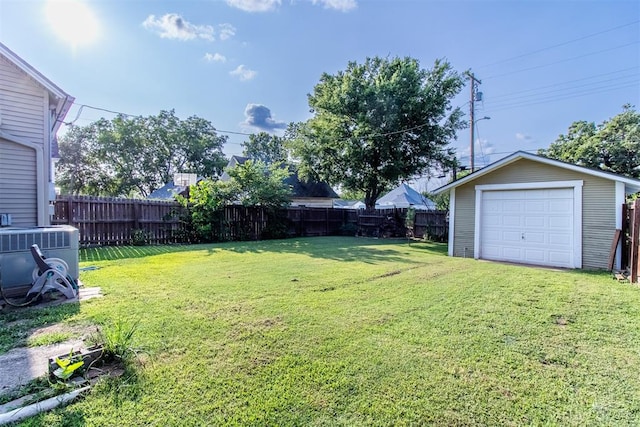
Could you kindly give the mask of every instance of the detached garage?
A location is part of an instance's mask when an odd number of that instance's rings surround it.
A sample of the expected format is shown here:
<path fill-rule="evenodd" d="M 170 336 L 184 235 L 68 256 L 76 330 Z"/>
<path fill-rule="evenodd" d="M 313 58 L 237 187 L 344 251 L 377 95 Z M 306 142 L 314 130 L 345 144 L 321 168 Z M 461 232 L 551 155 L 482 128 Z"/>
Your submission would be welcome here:
<path fill-rule="evenodd" d="M 598 269 L 607 267 L 611 244 L 616 230 L 622 228 L 622 206 L 627 195 L 640 191 L 640 181 L 615 174 L 586 168 L 523 152 L 517 152 L 486 167 L 436 190 L 436 194 L 450 191 L 449 255 L 454 256 L 557 267 Z M 620 267 L 619 250 L 615 266 Z"/>

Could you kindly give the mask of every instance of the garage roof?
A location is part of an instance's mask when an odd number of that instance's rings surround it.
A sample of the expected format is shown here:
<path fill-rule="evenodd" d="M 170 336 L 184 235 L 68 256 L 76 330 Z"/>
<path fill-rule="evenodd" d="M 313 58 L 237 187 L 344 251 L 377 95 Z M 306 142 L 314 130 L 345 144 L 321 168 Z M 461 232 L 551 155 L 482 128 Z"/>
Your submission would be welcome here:
<path fill-rule="evenodd" d="M 626 193 L 629 194 L 640 192 L 640 180 L 627 177 L 617 174 L 584 167 L 537 155 L 522 151 L 518 151 L 497 161 L 460 179 L 443 186 L 433 191 L 433 195 L 445 192 L 474 180 L 491 172 L 521 159 L 525 159 L 578 172 L 589 175 L 596 176 L 601 178 L 624 183 Z"/>

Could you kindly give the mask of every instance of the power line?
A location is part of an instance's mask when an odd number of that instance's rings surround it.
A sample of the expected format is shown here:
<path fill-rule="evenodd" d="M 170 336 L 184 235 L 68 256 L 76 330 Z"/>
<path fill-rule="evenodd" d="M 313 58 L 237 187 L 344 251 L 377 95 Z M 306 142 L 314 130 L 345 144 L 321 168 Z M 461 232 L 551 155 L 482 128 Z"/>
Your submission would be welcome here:
<path fill-rule="evenodd" d="M 602 53 L 623 48 L 640 43 L 640 39 L 632 42 L 601 50 L 577 56 L 556 61 L 551 63 L 534 66 L 521 69 L 505 73 L 495 75 L 483 78 L 486 80 L 489 79 L 493 79 L 523 72 L 542 68 L 561 63 L 567 62 Z"/>
<path fill-rule="evenodd" d="M 566 45 L 580 41 L 613 31 L 633 25 L 640 23 L 640 19 L 632 22 L 590 34 L 571 40 L 535 50 L 522 54 L 502 60 L 487 64 L 481 66 L 476 68 L 484 68 L 508 62 L 528 56 L 532 55 Z"/>
<path fill-rule="evenodd" d="M 502 104 L 492 108 L 487 106 L 487 111 L 491 112 L 504 110 L 507 109 L 523 107 L 558 101 L 600 93 L 631 87 L 637 87 L 637 81 L 620 85 L 615 85 L 604 87 L 599 90 L 594 90 L 592 89 L 562 96 L 542 98 L 537 100 L 534 102 L 523 101 L 510 104 Z"/>
<path fill-rule="evenodd" d="M 478 145 L 479 146 L 483 162 L 486 164 L 486 160 L 484 152 L 482 145 L 482 142 L 478 126 L 476 121 L 475 125 L 477 137 Z"/>
<path fill-rule="evenodd" d="M 527 96 L 517 96 L 510 99 L 506 99 L 495 101 L 488 101 L 485 105 L 495 107 L 513 104 L 533 102 L 541 100 L 547 100 L 592 92 L 596 93 L 601 90 L 608 89 L 614 89 L 620 86 L 626 86 L 638 84 L 637 77 L 630 78 L 628 77 L 624 79 L 611 79 L 601 82 L 596 82 L 597 86 L 592 85 L 584 85 L 552 91 L 542 92 Z"/>
<path fill-rule="evenodd" d="M 544 89 L 565 85 L 569 85 L 577 82 L 594 79 L 601 77 L 622 73 L 627 71 L 640 69 L 640 65 L 623 69 L 582 78 L 570 80 L 553 84 L 541 86 L 529 89 L 508 93 L 504 94 L 492 95 L 491 100 L 502 98 L 511 97 L 515 95 L 538 91 Z M 623 76 L 615 78 L 616 79 L 633 77 L 637 77 L 639 73 L 634 73 L 627 76 Z M 574 87 L 581 87 L 587 85 L 605 82 L 610 80 L 608 80 L 598 82 L 588 83 L 584 85 L 579 85 Z M 566 89 L 558 89 L 558 91 L 563 90 L 568 90 Z M 536 96 L 534 94 L 530 96 Z"/>
<path fill-rule="evenodd" d="M 572 87 L 540 92 L 530 95 L 525 95 L 515 96 L 510 99 L 499 100 L 497 101 L 489 100 L 488 104 L 493 105 L 494 102 L 500 104 L 509 103 L 518 99 L 522 100 L 517 102 L 524 102 L 529 100 L 533 100 L 542 96 L 555 94 L 562 95 L 563 92 L 570 92 L 565 94 L 565 95 L 573 93 L 578 89 L 582 91 L 587 90 L 597 90 L 608 86 L 615 83 L 615 85 L 630 83 L 638 83 L 638 76 L 626 76 L 622 78 L 616 78 L 587 84 L 579 85 Z M 609 83 L 609 85 L 605 84 Z"/>
<path fill-rule="evenodd" d="M 99 107 L 92 106 L 85 104 L 76 104 L 80 107 L 74 119 L 70 122 L 63 123 L 71 127 L 79 119 L 84 108 L 107 112 L 128 117 L 135 117 L 142 118 L 143 116 L 139 115 L 135 115 Z M 366 135 L 365 136 L 369 138 L 390 136 L 413 131 L 421 128 L 430 125 L 430 122 L 427 122 L 408 128 L 396 131 Z M 254 135 L 253 133 L 249 133 L 224 130 L 215 128 L 215 131 L 221 133 L 248 136 Z M 244 145 L 241 143 L 236 143 L 226 142 L 229 144 Z M 81 120 L 87 120 L 86 118 Z"/>
<path fill-rule="evenodd" d="M 113 110 L 108 109 L 100 107 L 91 106 L 86 104 L 76 104 L 80 107 L 77 112 L 75 117 L 72 121 L 68 122 L 64 122 L 65 125 L 70 126 L 74 125 L 79 119 L 84 120 L 91 120 L 89 119 L 81 119 L 80 117 L 84 108 L 111 113 L 127 117 L 142 118 L 143 116 L 139 115 L 135 115 Z M 218 129 L 214 127 L 216 132 L 220 133 L 240 135 L 247 136 L 253 135 L 254 134 L 234 131 L 230 131 L 226 130 Z M 243 145 L 240 143 L 235 143 L 227 142 L 227 144 L 232 144 Z"/>

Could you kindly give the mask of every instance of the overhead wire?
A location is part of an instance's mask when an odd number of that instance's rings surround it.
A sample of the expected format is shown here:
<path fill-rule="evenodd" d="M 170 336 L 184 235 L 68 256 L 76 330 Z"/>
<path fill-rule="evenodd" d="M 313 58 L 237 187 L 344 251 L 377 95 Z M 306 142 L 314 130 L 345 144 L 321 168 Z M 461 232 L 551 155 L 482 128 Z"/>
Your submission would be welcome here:
<path fill-rule="evenodd" d="M 500 74 L 492 75 L 487 77 L 483 77 L 483 80 L 488 80 L 520 73 L 523 72 L 543 68 L 554 65 L 579 59 L 590 56 L 619 49 L 640 43 L 640 40 L 635 40 L 635 41 L 612 47 L 572 57 L 559 60 L 551 63 L 534 66 L 512 71 Z"/>
<path fill-rule="evenodd" d="M 476 69 L 479 69 L 501 64 L 519 59 L 542 52 L 560 47 L 600 35 L 610 32 L 633 25 L 640 23 L 640 20 L 636 20 L 631 22 L 597 32 L 593 33 L 570 40 L 553 45 L 527 52 L 519 55 L 476 67 Z"/>
<path fill-rule="evenodd" d="M 80 116 L 84 108 L 107 112 L 128 117 L 144 117 L 140 115 L 135 115 L 99 107 L 92 106 L 85 104 L 78 104 L 80 107 L 73 121 L 63 123 L 69 126 L 74 125 L 79 119 L 84 120 L 89 120 L 87 119 L 81 119 Z M 365 136 L 370 138 L 390 136 L 413 131 L 429 125 L 431 122 L 427 122 L 404 129 L 382 133 L 377 133 Z M 230 134 L 249 136 L 253 135 L 253 133 L 239 132 L 219 129 L 215 128 L 216 132 Z M 242 143 L 234 143 L 226 142 L 229 144 L 233 144 L 242 145 Z M 467 102 L 456 108 L 463 106 L 469 102 Z"/>
<path fill-rule="evenodd" d="M 135 117 L 140 118 L 144 116 L 140 115 L 136 115 L 113 110 L 100 107 L 97 107 L 85 104 L 77 104 L 79 108 L 74 119 L 69 122 L 64 122 L 64 124 L 68 126 L 72 126 L 79 120 L 92 120 L 88 119 L 80 118 L 84 108 L 92 109 L 99 111 L 107 112 L 127 117 Z M 250 133 L 241 132 L 218 129 L 216 127 L 215 131 L 219 133 L 240 135 L 247 136 L 253 135 Z M 241 143 L 226 142 L 226 144 L 233 144 L 242 145 Z"/>
<path fill-rule="evenodd" d="M 638 86 L 636 82 L 627 83 L 616 85 L 612 85 L 595 89 L 591 89 L 564 95 L 519 102 L 501 104 L 495 107 L 487 106 L 485 111 L 490 112 L 502 111 L 507 109 L 524 107 L 559 101 L 592 95 L 594 94 L 610 92 L 610 91 L 629 88 Z"/>
<path fill-rule="evenodd" d="M 475 128 L 475 133 L 477 136 L 478 147 L 479 147 L 481 154 L 483 162 L 485 165 L 487 163 L 482 145 L 482 141 L 480 136 L 479 129 L 477 122 L 477 120 L 474 124 Z"/>
<path fill-rule="evenodd" d="M 592 80 L 601 77 L 609 76 L 614 74 L 618 74 L 632 70 L 640 70 L 640 65 L 637 66 L 631 67 L 623 69 L 582 78 L 569 80 L 557 83 L 537 87 L 513 92 L 495 95 L 491 96 L 489 101 L 502 98 L 517 98 L 538 95 L 534 92 L 545 93 L 547 92 L 538 92 L 541 90 L 566 85 L 569 87 L 556 89 L 553 91 L 559 91 L 571 89 L 571 85 L 577 82 L 581 82 L 587 80 Z M 610 79 L 581 84 L 579 85 L 574 85 L 573 88 L 583 87 L 588 85 L 597 84 L 613 80 L 632 78 L 637 78 L 640 74 L 640 73 L 636 72 L 631 74 L 621 76 Z M 532 92 L 535 93 L 528 95 L 519 95 Z M 550 93 L 551 91 L 546 91 Z"/>

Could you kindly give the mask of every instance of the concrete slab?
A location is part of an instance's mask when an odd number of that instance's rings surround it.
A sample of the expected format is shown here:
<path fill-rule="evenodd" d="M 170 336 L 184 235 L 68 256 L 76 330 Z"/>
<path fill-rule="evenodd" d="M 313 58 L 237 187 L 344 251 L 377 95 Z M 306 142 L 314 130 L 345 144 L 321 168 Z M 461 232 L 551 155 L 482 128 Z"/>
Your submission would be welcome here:
<path fill-rule="evenodd" d="M 0 355 L 0 395 L 26 384 L 32 380 L 48 373 L 48 359 L 57 356 L 68 353 L 72 350 L 78 350 L 85 347 L 82 339 L 76 339 L 53 345 L 36 347 L 25 347 L 15 348 L 5 353 Z M 78 297 L 70 300 L 62 299 L 39 305 L 41 307 L 69 303 L 75 303 L 93 298 L 102 297 L 101 289 L 97 287 L 87 288 L 81 287 Z M 33 331 L 34 334 L 61 331 L 68 329 L 76 330 L 76 328 L 60 324 L 46 326 Z M 92 328 L 83 327 L 88 331 Z"/>
<path fill-rule="evenodd" d="M 54 345 L 37 347 L 22 347 L 13 349 L 4 354 L 0 355 L 0 394 L 5 394 L 37 378 L 48 374 L 48 360 L 53 357 L 68 353 L 73 350 L 78 350 L 85 347 L 82 340 L 73 340 Z"/>

